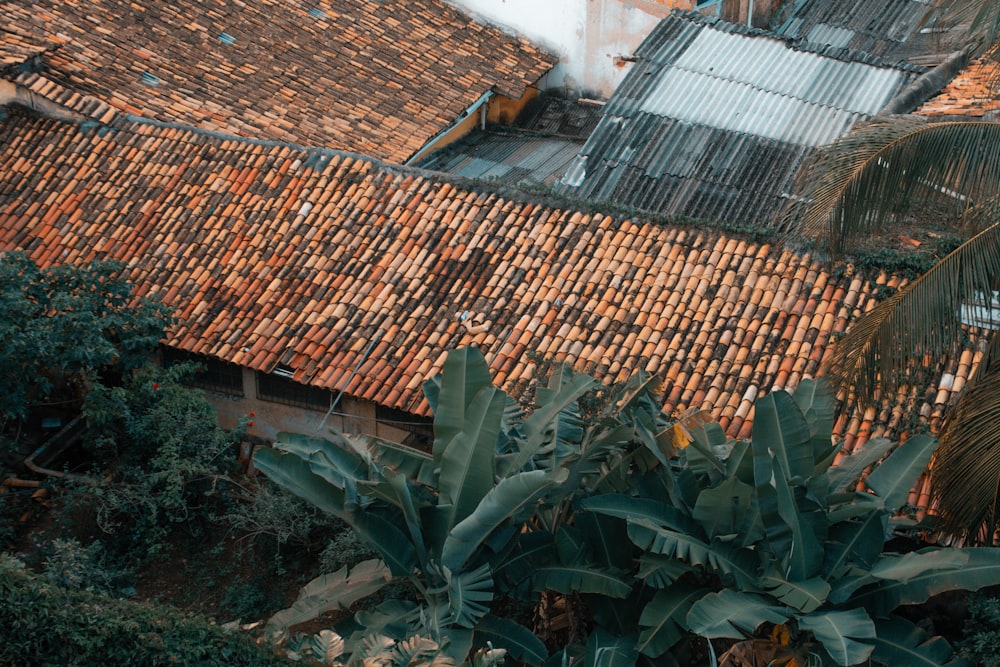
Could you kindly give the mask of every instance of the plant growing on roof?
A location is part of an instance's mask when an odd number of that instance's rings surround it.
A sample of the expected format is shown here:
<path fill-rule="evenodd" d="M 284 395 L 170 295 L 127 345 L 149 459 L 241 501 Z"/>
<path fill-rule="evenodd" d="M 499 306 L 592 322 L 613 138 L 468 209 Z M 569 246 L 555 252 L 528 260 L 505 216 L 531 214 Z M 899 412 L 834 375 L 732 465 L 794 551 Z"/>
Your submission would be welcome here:
<path fill-rule="evenodd" d="M 671 462 L 639 474 L 632 493 L 595 495 L 580 501 L 583 509 L 618 519 L 641 554 L 636 575 L 656 592 L 641 610 L 638 632 L 619 638 L 625 654 L 661 658 L 689 631 L 707 638 L 751 639 L 732 650 L 802 663 L 821 661 L 825 664 L 946 665 L 952 651 L 940 637 L 929 642 L 922 632 L 891 612 L 900 605 L 924 602 L 933 594 L 952 589 L 971 590 L 1000 582 L 1000 552 L 989 549 L 932 548 L 904 555 L 885 552 L 885 542 L 893 528 L 906 524 L 898 515 L 938 443 L 925 434 L 911 438 L 878 463 L 893 446 L 879 439 L 833 466 L 838 447 L 831 445 L 833 396 L 826 382 L 805 380 L 793 395 L 777 391 L 756 402 L 752 441 L 727 442 L 719 425 L 689 422 L 675 427 L 687 444 Z M 862 472 L 877 463 L 865 480 L 866 491 L 856 491 Z"/>
<path fill-rule="evenodd" d="M 475 348 L 449 352 L 441 376 L 425 383 L 425 393 L 434 413 L 435 439 L 431 455 L 382 441 L 363 442 L 337 435 L 328 440 L 281 433 L 273 450 L 259 450 L 254 462 L 269 478 L 346 522 L 383 557 L 321 578 L 306 586 L 297 604 L 268 621 L 269 635 L 279 638 L 287 628 L 332 608 L 347 606 L 397 577 L 409 580 L 417 592 L 421 603 L 392 600 L 355 617 L 363 629 L 348 640 L 348 647 L 359 647 L 364 637 L 380 633 L 401 641 L 410 631 L 432 638 L 460 663 L 473 645 L 493 644 L 521 660 L 536 665 L 548 655 L 542 643 L 525 627 L 488 613 L 496 592 L 531 596 L 535 584 L 570 590 L 607 591 L 607 586 L 623 586 L 602 571 L 564 565 L 557 556 L 557 539 L 572 513 L 572 498 L 615 477 L 638 428 L 653 428 L 638 415 L 625 421 L 606 417 L 584 426 L 577 399 L 598 386 L 593 379 L 562 369 L 553 374 L 549 387 L 539 390 L 536 409 L 525 417 L 516 403 L 494 386 L 485 360 Z M 648 387 L 631 396 L 629 406 L 641 406 Z M 639 415 L 639 409 L 626 406 L 625 413 Z"/>

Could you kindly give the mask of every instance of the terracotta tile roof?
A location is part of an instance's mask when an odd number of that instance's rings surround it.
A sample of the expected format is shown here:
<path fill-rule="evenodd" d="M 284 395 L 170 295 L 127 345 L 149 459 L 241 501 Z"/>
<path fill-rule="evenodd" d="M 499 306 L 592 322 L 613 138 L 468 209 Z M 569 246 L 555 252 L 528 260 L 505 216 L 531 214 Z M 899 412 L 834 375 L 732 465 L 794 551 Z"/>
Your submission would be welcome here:
<path fill-rule="evenodd" d="M 55 46 L 55 44 L 45 44 L 44 40 L 24 34 L 12 26 L 0 22 L 0 73 L 16 70 L 29 61 L 41 55 Z"/>
<path fill-rule="evenodd" d="M 259 0 L 237 3 L 220 0 L 179 0 L 169 3 L 136 3 L 125 0 L 95 0 L 85 3 L 45 0 L 30 3 L 0 0 L 1 25 L 22 34 L 42 34 L 62 47 L 43 58 L 49 68 L 40 84 L 38 75 L 23 75 L 21 83 L 42 88 L 55 84 L 74 93 L 91 96 L 129 114 L 247 136 L 344 149 L 403 162 L 489 90 L 517 98 L 556 62 L 554 58 L 526 42 L 474 21 L 441 0 L 345 0 L 302 4 Z"/>
<path fill-rule="evenodd" d="M 665 409 L 709 408 L 732 436 L 748 437 L 753 400 L 775 388 L 791 388 L 816 373 L 832 337 L 844 331 L 852 317 L 874 305 L 877 285 L 899 287 L 899 278 L 882 275 L 872 284 L 848 270 L 832 273 L 809 256 L 707 232 L 662 227 L 477 192 L 423 173 L 340 152 L 249 141 L 148 122 L 121 121 L 110 127 L 74 126 L 17 112 L 0 121 L 0 250 L 22 248 L 43 265 L 112 257 L 123 261 L 139 295 L 159 295 L 179 317 L 168 344 L 268 372 L 281 363 L 295 370 L 295 379 L 405 410 L 426 414 L 420 384 L 439 368 L 448 349 L 469 344 L 482 346 L 499 383 L 515 391 L 533 377 L 537 357 L 568 362 L 611 383 L 640 368 L 664 378 Z M 968 353 L 945 369 L 951 379 L 923 392 L 902 393 L 893 408 L 862 413 L 847 411 L 837 424 L 848 451 L 888 428 L 906 430 L 907 416 L 919 413 L 933 425 L 970 372 L 974 358 Z"/>
<path fill-rule="evenodd" d="M 1000 98 L 991 89 L 991 83 L 1000 76 L 1000 65 L 992 58 L 981 58 L 974 61 L 938 94 L 919 108 L 916 113 L 928 116 L 955 115 L 978 117 L 1000 110 Z"/>

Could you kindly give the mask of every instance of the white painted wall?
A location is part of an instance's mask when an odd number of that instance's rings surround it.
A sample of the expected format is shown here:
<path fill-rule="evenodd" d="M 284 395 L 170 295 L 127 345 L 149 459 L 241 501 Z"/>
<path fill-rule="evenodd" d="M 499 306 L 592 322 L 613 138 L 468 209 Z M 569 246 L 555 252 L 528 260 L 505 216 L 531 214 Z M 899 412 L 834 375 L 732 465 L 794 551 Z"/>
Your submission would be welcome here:
<path fill-rule="evenodd" d="M 631 63 L 621 60 L 628 57 L 657 23 L 675 7 L 691 8 L 695 0 L 447 0 L 481 21 L 521 35 L 559 57 L 561 62 L 541 81 L 544 88 L 558 88 L 574 95 L 586 94 L 607 98 L 624 77 Z"/>

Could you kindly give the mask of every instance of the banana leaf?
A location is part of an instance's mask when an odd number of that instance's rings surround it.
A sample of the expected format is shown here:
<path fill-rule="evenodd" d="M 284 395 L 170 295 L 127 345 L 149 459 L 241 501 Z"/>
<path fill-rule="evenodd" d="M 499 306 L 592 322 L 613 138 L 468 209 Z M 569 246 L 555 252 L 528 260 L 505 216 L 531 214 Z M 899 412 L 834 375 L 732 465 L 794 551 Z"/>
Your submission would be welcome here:
<path fill-rule="evenodd" d="M 695 602 L 710 593 L 710 589 L 688 584 L 678 584 L 666 589 L 658 591 L 651 601 L 645 605 L 638 624 L 642 628 L 636 644 L 637 650 L 652 658 L 659 657 L 683 638 L 687 628 L 687 614 Z"/>
<path fill-rule="evenodd" d="M 690 564 L 707 568 L 722 576 L 724 582 L 731 582 L 741 588 L 752 588 L 757 579 L 759 569 L 757 554 L 752 550 L 733 547 L 718 541 L 708 544 L 683 532 L 675 531 L 652 523 L 645 519 L 636 519 L 629 522 L 629 538 L 639 547 L 651 552 L 675 558 Z"/>
<path fill-rule="evenodd" d="M 868 441 L 864 446 L 841 459 L 837 465 L 828 469 L 829 489 L 830 493 L 841 493 L 853 489 L 861 478 L 865 470 L 881 460 L 896 444 L 886 438 L 877 438 Z"/>
<path fill-rule="evenodd" d="M 495 557 L 491 562 L 495 582 L 501 591 L 513 593 L 529 580 L 537 568 L 553 562 L 557 559 L 554 539 L 550 531 L 534 531 L 520 534 L 509 548 Z"/>
<path fill-rule="evenodd" d="M 368 475 L 368 465 L 346 442 L 343 436 L 331 433 L 332 440 L 311 437 L 297 433 L 279 432 L 276 437 L 274 448 L 298 455 L 302 458 L 318 465 L 329 465 L 333 475 L 355 479 L 366 479 Z M 313 467 L 313 471 L 336 484 L 335 478 L 326 477 L 320 469 Z"/>
<path fill-rule="evenodd" d="M 637 657 L 637 651 L 635 647 L 636 634 L 617 636 L 599 627 L 591 633 L 587 642 L 584 663 L 584 667 L 633 667 Z"/>
<path fill-rule="evenodd" d="M 686 624 L 690 631 L 707 638 L 741 638 L 754 632 L 759 625 L 766 622 L 778 624 L 786 622 L 791 614 L 791 610 L 781 605 L 777 605 L 764 596 L 727 589 L 706 595 L 693 604 L 687 615 Z"/>
<path fill-rule="evenodd" d="M 254 455 L 254 466 L 266 475 L 270 480 L 329 514 L 344 520 L 348 520 L 345 492 L 313 472 L 308 463 L 296 454 L 279 452 L 273 449 L 261 448 Z"/>
<path fill-rule="evenodd" d="M 792 580 L 781 575 L 775 568 L 760 577 L 760 585 L 771 595 L 786 605 L 795 609 L 801 613 L 811 613 L 825 603 L 831 590 L 830 584 L 825 580 L 819 577 L 803 580 Z"/>
<path fill-rule="evenodd" d="M 565 470 L 559 470 L 552 473 L 538 470 L 519 473 L 502 480 L 484 496 L 475 509 L 462 521 L 453 527 L 445 539 L 441 554 L 442 564 L 452 569 L 460 568 L 494 529 L 532 508 L 548 489 L 565 481 Z"/>
<path fill-rule="evenodd" d="M 690 565 L 669 557 L 657 554 L 644 553 L 640 556 L 638 569 L 636 576 L 641 579 L 648 585 L 654 588 L 665 588 L 671 585 L 680 577 L 693 569 Z"/>
<path fill-rule="evenodd" d="M 440 493 L 438 505 L 450 507 L 446 525 L 450 529 L 470 515 L 494 486 L 495 445 L 498 435 L 505 402 L 505 395 L 491 385 L 481 388 L 459 415 L 458 423 L 445 423 L 456 414 L 450 405 L 455 398 L 450 388 L 451 383 L 447 374 L 444 379 L 439 413 L 435 420 L 435 448 L 437 449 L 438 422 L 442 422 L 440 433 L 454 433 L 440 448 L 438 488 Z"/>
<path fill-rule="evenodd" d="M 977 590 L 984 587 L 1000 584 L 1000 550 L 991 548 L 968 548 L 960 550 L 968 554 L 968 561 L 958 568 L 925 571 L 904 581 L 883 580 L 854 593 L 845 604 L 864 606 L 876 617 L 884 617 L 901 604 L 919 604 L 939 593 L 952 590 Z"/>
<path fill-rule="evenodd" d="M 311 581 L 302 588 L 296 601 L 290 608 L 277 612 L 268 620 L 265 630 L 268 637 L 276 637 L 292 626 L 311 620 L 328 611 L 348 607 L 356 601 L 378 591 L 383 586 L 391 580 L 391 574 L 383 562 L 377 558 L 359 563 L 349 570 L 346 566 L 336 572 L 320 576 Z"/>
<path fill-rule="evenodd" d="M 952 570 L 964 567 L 969 561 L 969 552 L 960 549 L 946 548 L 930 548 L 919 552 L 913 552 L 902 555 L 884 554 L 869 571 L 872 576 L 879 579 L 887 579 L 904 583 L 919 575 L 932 570 Z"/>
<path fill-rule="evenodd" d="M 754 488 L 734 477 L 730 477 L 715 487 L 702 491 L 699 495 L 693 511 L 693 516 L 701 525 L 705 533 L 711 538 L 722 535 L 735 535 L 739 529 L 744 528 L 744 521 L 748 513 L 752 511 Z"/>
<path fill-rule="evenodd" d="M 916 625 L 898 616 L 893 616 L 887 619 L 880 619 L 875 621 L 877 635 L 872 658 L 875 662 L 891 667 L 902 665 L 909 667 L 963 667 L 968 665 L 967 661 L 955 657 L 952 648 L 944 638 L 939 636 L 931 637 Z"/>
<path fill-rule="evenodd" d="M 593 593 L 619 599 L 627 597 L 631 591 L 632 585 L 624 571 L 610 568 L 598 569 L 588 564 L 557 564 L 537 568 L 534 580 L 535 591 L 552 590 L 565 594 L 575 593 Z"/>
<path fill-rule="evenodd" d="M 875 625 L 869 616 L 862 609 L 854 609 L 847 611 L 831 611 L 804 615 L 797 617 L 800 630 L 808 630 L 822 643 L 824 648 L 838 665 L 847 666 L 860 664 L 866 662 L 874 649 L 873 644 L 857 640 L 874 640 L 876 636 Z"/>
<path fill-rule="evenodd" d="M 822 568 L 824 552 L 823 545 L 826 538 L 827 518 L 825 511 L 809 498 L 805 488 L 801 486 L 792 486 L 790 481 L 786 476 L 786 469 L 779 463 L 772 468 L 774 473 L 773 482 L 776 493 L 778 513 L 781 518 L 792 531 L 792 544 L 789 552 L 775 555 L 785 564 L 789 579 L 801 581 L 816 576 Z"/>
<path fill-rule="evenodd" d="M 442 568 L 447 588 L 447 594 L 451 615 L 451 623 L 460 627 L 469 628 L 474 628 L 476 624 L 489 610 L 487 605 L 493 598 L 494 585 L 489 565 L 485 563 L 474 570 L 454 572 L 446 568 Z"/>
<path fill-rule="evenodd" d="M 629 569 L 632 563 L 632 549 L 627 535 L 626 524 L 619 519 L 591 512 L 577 511 L 574 515 L 574 526 L 579 529 L 598 563 L 604 566 L 622 569 Z"/>
<path fill-rule="evenodd" d="M 507 650 L 509 655 L 516 660 L 535 666 L 542 664 L 545 660 L 548 654 L 543 643 L 528 629 L 509 619 L 491 615 L 487 615 L 480 619 L 474 630 L 473 637 L 474 645 L 479 646 L 489 645 Z"/>
<path fill-rule="evenodd" d="M 792 396 L 786 392 L 775 391 L 757 400 L 755 404 L 755 413 L 752 429 L 752 440 L 754 448 L 766 447 L 782 469 L 790 483 L 801 483 L 813 475 L 815 466 L 809 425 Z M 768 480 L 757 478 L 756 485 L 760 486 Z"/>
<path fill-rule="evenodd" d="M 369 511 L 352 511 L 345 520 L 356 530 L 360 539 L 378 551 L 385 561 L 393 575 L 403 577 L 410 575 L 419 562 L 415 546 L 408 538 L 407 534 L 398 528 L 396 523 Z"/>
<path fill-rule="evenodd" d="M 887 458 L 869 474 L 865 481 L 868 487 L 882 499 L 884 508 L 892 512 L 897 511 L 906 501 L 911 490 L 919 477 L 925 470 L 939 442 L 934 438 L 924 433 L 911 438 L 901 445 Z"/>
<path fill-rule="evenodd" d="M 383 470 L 385 481 L 380 483 L 366 482 L 359 482 L 358 487 L 361 492 L 382 500 L 400 509 L 404 518 L 411 542 L 416 550 L 420 562 L 425 563 L 427 559 L 426 549 L 416 505 L 410 490 L 410 482 L 406 477 L 391 470 Z"/>
<path fill-rule="evenodd" d="M 838 578 L 844 573 L 845 569 L 853 565 L 864 568 L 872 567 L 881 553 L 884 546 L 888 514 L 880 510 L 870 510 L 857 521 L 846 521 L 835 524 L 830 527 L 825 547 L 826 549 L 823 570 L 828 578 Z"/>
<path fill-rule="evenodd" d="M 577 445 L 583 432 L 577 400 L 587 392 L 599 386 L 596 380 L 586 375 L 573 373 L 569 367 L 561 366 L 550 378 L 548 388 L 538 388 L 538 405 L 533 413 L 523 421 L 524 441 L 520 442 L 518 450 L 504 465 L 506 474 L 520 470 L 526 466 L 546 441 L 551 440 L 552 451 L 549 469 L 561 465 L 560 461 L 574 439 Z"/>

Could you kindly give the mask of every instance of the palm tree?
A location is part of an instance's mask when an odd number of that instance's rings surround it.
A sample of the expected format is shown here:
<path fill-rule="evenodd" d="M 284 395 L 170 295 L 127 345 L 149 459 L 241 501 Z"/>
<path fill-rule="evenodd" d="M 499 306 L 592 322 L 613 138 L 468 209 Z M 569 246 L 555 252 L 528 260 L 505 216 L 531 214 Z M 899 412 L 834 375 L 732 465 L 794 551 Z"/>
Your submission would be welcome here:
<path fill-rule="evenodd" d="M 940 434 L 942 445 L 934 462 L 932 486 L 944 532 L 972 542 L 991 543 L 1000 528 L 1000 337 L 990 328 L 971 329 L 962 322 L 962 312 L 989 312 L 1000 284 L 1000 122 L 963 119 L 949 123 L 893 116 L 880 117 L 824 149 L 810 169 L 798 205 L 788 210 L 787 222 L 795 228 L 826 238 L 832 251 L 848 250 L 860 239 L 899 223 L 907 215 L 932 213 L 960 231 L 965 241 L 927 272 L 859 318 L 835 348 L 825 371 L 838 387 L 869 404 L 920 378 L 928 362 L 954 353 L 971 338 L 983 351 L 979 367 L 948 414 Z M 968 22 L 977 30 L 969 48 L 973 54 L 994 54 L 1000 20 L 1000 0 L 952 0 L 942 7 L 944 17 Z"/>

